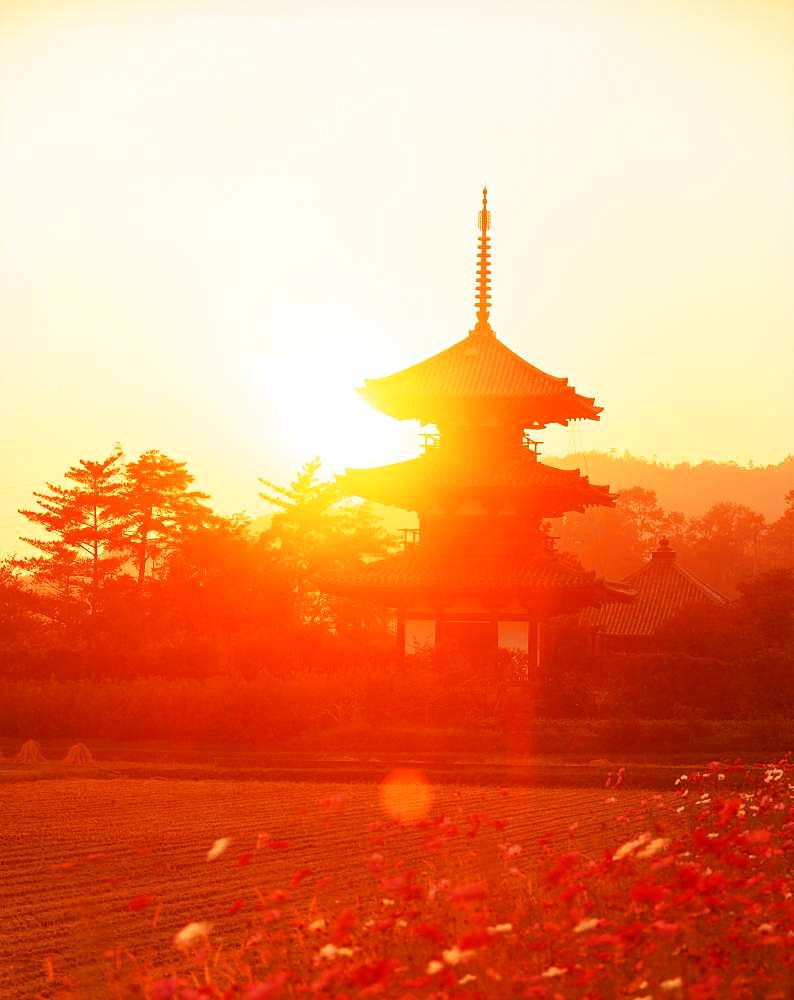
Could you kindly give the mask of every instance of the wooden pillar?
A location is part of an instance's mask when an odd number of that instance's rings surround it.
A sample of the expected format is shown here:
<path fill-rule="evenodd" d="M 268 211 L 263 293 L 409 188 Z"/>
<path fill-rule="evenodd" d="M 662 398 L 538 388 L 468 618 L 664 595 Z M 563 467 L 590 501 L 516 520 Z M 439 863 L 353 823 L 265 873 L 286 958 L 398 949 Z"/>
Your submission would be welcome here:
<path fill-rule="evenodd" d="M 397 643 L 398 655 L 401 657 L 405 657 L 406 653 L 405 644 L 405 615 L 403 609 L 397 609 Z"/>
<path fill-rule="evenodd" d="M 530 672 L 535 671 L 539 665 L 538 621 L 532 617 L 528 618 L 528 638 L 527 661 Z"/>

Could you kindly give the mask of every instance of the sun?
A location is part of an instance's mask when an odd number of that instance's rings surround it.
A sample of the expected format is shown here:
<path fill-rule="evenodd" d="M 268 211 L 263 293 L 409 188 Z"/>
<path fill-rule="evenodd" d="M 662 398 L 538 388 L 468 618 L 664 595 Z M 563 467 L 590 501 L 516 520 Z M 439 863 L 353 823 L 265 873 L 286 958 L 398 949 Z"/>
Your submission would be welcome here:
<path fill-rule="evenodd" d="M 269 350 L 267 357 L 246 358 L 243 378 L 248 390 L 249 406 L 256 414 L 256 421 L 266 442 L 274 442 L 280 455 L 297 464 L 319 455 L 327 472 L 337 472 L 347 467 L 376 465 L 411 457 L 419 452 L 419 425 L 414 421 L 398 422 L 374 410 L 359 397 L 355 390 L 363 384 L 366 368 L 354 337 L 318 335 L 313 323 L 285 338 L 276 351 Z"/>

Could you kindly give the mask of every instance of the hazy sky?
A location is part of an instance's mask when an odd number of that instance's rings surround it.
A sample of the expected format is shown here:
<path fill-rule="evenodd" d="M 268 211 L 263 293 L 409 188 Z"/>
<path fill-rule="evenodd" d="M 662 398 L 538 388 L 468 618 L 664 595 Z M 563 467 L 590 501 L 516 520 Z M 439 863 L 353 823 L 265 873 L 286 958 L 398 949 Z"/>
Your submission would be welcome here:
<path fill-rule="evenodd" d="M 667 460 L 712 458 L 773 463 L 794 449 L 794 2 L 714 0 L 540 0 L 511 3 L 279 3 L 227 0 L 0 1 L 0 460 L 0 551 L 13 546 L 30 493 L 81 457 L 100 457 L 120 441 L 130 456 L 154 446 L 187 461 L 221 510 L 258 512 L 256 475 L 281 477 L 316 452 L 334 469 L 412 455 L 415 432 L 369 410 L 351 391 L 364 377 L 387 374 L 453 343 L 472 327 L 477 213 L 484 181 L 493 213 L 494 327 L 505 343 L 606 406 L 601 422 L 546 433 L 546 453 L 615 448 Z"/>

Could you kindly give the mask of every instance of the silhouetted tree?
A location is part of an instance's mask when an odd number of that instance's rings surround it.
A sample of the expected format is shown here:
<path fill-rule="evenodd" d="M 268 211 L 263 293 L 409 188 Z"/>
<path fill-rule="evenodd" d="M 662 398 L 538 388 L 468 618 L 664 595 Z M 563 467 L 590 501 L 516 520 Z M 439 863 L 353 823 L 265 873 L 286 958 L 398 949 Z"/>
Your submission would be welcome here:
<path fill-rule="evenodd" d="M 264 537 L 277 550 L 280 559 L 290 572 L 296 616 L 299 621 L 330 622 L 338 602 L 320 589 L 319 582 L 326 575 L 386 554 L 392 545 L 392 540 L 368 505 L 345 501 L 336 484 L 319 480 L 320 459 L 316 458 L 305 464 L 289 486 L 281 486 L 263 479 L 258 480 L 267 490 L 259 495 L 268 503 L 278 508 Z"/>
<path fill-rule="evenodd" d="M 739 583 L 738 588 L 741 596 L 734 606 L 736 613 L 747 628 L 755 633 L 763 645 L 783 646 L 791 644 L 794 639 L 794 569 L 779 569 L 766 572 Z"/>
<path fill-rule="evenodd" d="M 210 508 L 202 502 L 208 499 L 208 494 L 190 488 L 195 478 L 187 471 L 186 463 L 177 461 L 157 450 L 147 450 L 136 460 L 127 464 L 124 476 L 125 523 L 124 532 L 136 569 L 137 583 L 142 585 L 146 576 L 147 562 L 152 565 L 173 547 L 181 534 L 207 525 L 214 516 Z"/>
<path fill-rule="evenodd" d="M 104 581 L 116 573 L 124 560 L 121 550 L 125 520 L 121 451 L 117 449 L 104 460 L 83 460 L 66 471 L 65 476 L 74 486 L 47 484 L 49 492 L 34 492 L 39 509 L 24 509 L 20 511 L 30 522 L 46 532 L 46 538 L 26 537 L 22 539 L 43 554 L 15 561 L 17 565 L 27 571 L 38 584 L 45 587 L 67 603 L 75 599 L 84 601 L 93 615 L 98 609 L 100 591 Z"/>
<path fill-rule="evenodd" d="M 552 533 L 559 539 L 559 548 L 576 556 L 582 565 L 612 579 L 620 579 L 641 566 L 648 558 L 662 536 L 678 539 L 682 532 L 683 516 L 677 513 L 668 514 L 661 508 L 653 491 L 638 487 L 619 491 L 614 508 L 590 507 L 583 513 L 570 513 L 554 525 Z"/>
<path fill-rule="evenodd" d="M 785 498 L 785 505 L 783 515 L 768 527 L 765 539 L 765 560 L 772 568 L 794 568 L 794 490 L 789 490 Z"/>
<path fill-rule="evenodd" d="M 725 501 L 714 505 L 702 517 L 691 519 L 687 532 L 687 549 L 684 556 L 690 568 L 718 589 L 726 593 L 734 592 L 739 581 L 754 574 L 758 569 L 759 540 L 765 526 L 765 521 L 762 515 L 743 505 Z"/>

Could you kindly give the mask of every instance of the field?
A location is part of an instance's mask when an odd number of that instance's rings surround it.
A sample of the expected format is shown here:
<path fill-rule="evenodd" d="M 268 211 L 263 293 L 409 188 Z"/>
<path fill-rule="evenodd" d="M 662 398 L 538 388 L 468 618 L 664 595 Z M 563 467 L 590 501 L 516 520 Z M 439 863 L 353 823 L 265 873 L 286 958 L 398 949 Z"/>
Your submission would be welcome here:
<path fill-rule="evenodd" d="M 661 793 L 621 786 L 585 788 L 426 784 L 410 773 L 386 788 L 376 782 L 180 780 L 116 777 L 6 782 L 2 787 L 0 903 L 0 997 L 197 997 L 336 996 L 609 996 L 628 988 L 627 996 L 786 996 L 791 983 L 780 952 L 791 943 L 791 809 L 783 773 L 767 782 L 760 770 L 761 804 L 752 813 L 751 793 L 732 790 L 717 810 L 717 789 L 748 782 L 747 772 L 737 768 L 720 777 L 714 768 L 692 780 L 702 783 L 697 799 L 680 786 Z M 736 956 L 708 958 L 730 936 Z M 759 834 L 745 829 L 745 801 L 749 816 L 763 818 Z M 757 992 L 742 992 L 742 978 L 752 967 Z M 746 884 L 749 867 L 763 875 L 763 883 Z M 772 808 L 779 831 L 769 831 Z M 714 877 L 724 867 L 732 878 Z"/>

